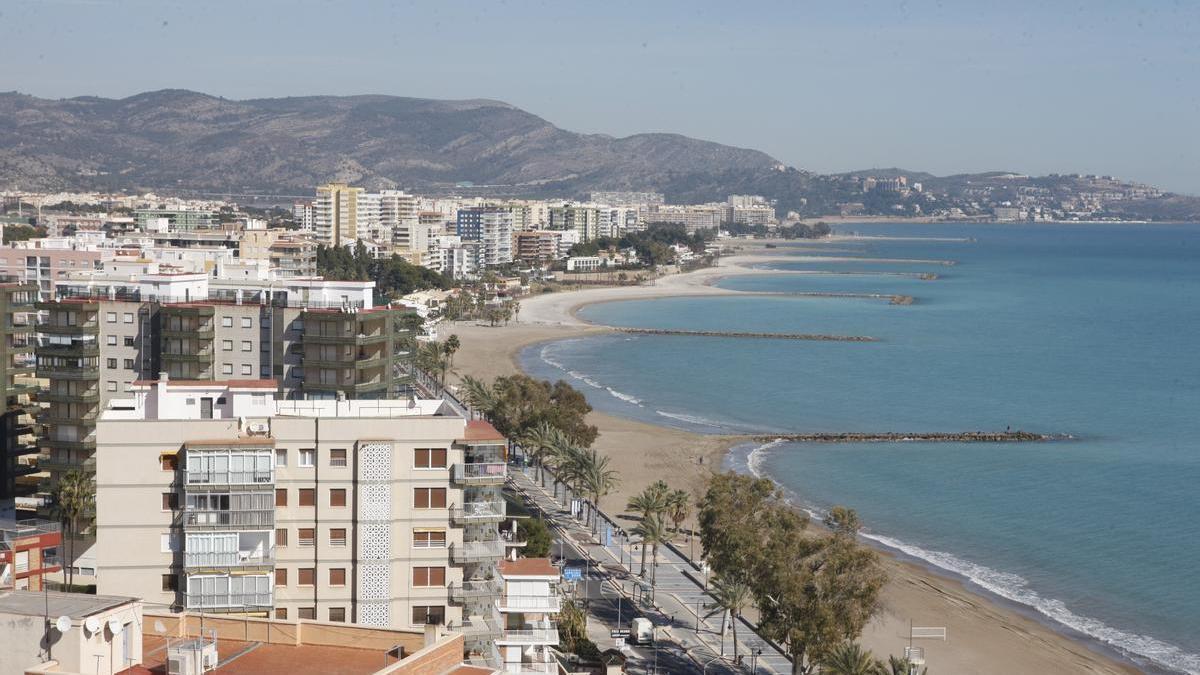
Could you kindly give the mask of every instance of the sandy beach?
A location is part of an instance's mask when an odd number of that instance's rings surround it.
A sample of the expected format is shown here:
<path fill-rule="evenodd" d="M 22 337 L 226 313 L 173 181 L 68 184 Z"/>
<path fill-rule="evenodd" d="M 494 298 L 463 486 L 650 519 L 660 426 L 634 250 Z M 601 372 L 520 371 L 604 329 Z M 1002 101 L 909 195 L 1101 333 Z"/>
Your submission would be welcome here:
<path fill-rule="evenodd" d="M 864 632 L 860 642 L 879 656 L 903 653 L 910 625 L 947 627 L 948 640 L 919 640 L 932 673 L 992 674 L 1029 673 L 1135 673 L 1141 671 L 1081 641 L 1077 641 L 1039 621 L 1021 609 L 968 589 L 960 581 L 888 555 L 886 559 L 890 580 L 884 591 L 884 608 Z M 519 372 L 518 355 L 523 348 L 536 343 L 605 332 L 607 328 L 588 324 L 574 315 L 579 306 L 600 302 L 684 295 L 722 295 L 738 293 L 709 285 L 722 276 L 763 273 L 743 266 L 771 258 L 760 249 L 753 255 L 725 256 L 717 267 L 659 278 L 653 285 L 599 288 L 545 294 L 521 299 L 520 321 L 499 328 L 465 322 L 441 326 L 442 337 L 457 333 L 463 346 L 453 360 L 455 373 L 487 378 Z M 588 419 L 601 430 L 595 448 L 609 456 L 623 479 L 619 488 L 602 502 L 602 508 L 615 512 L 630 496 L 658 478 L 699 495 L 710 472 L 718 469 L 729 447 L 748 440 L 742 437 L 705 435 L 656 426 L 594 412 Z"/>

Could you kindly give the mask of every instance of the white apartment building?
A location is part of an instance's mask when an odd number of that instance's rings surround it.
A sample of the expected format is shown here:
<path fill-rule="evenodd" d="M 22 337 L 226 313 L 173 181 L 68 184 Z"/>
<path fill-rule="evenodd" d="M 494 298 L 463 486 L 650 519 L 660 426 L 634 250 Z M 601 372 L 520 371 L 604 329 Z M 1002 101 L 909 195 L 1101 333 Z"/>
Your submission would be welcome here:
<path fill-rule="evenodd" d="M 316 196 L 313 202 L 313 232 L 316 239 L 323 244 L 337 246 L 352 245 L 359 237 L 359 204 L 363 189 L 342 183 L 330 183 L 316 188 Z"/>
<path fill-rule="evenodd" d="M 438 623 L 462 632 L 473 652 L 486 653 L 509 625 L 501 621 L 502 611 L 514 625 L 536 621 L 515 611 L 534 608 L 500 605 L 497 565 L 507 551 L 497 525 L 506 518 L 501 489 L 505 479 L 506 442 L 487 422 L 467 421 L 441 400 L 275 401 L 271 395 L 277 385 L 269 380 L 177 381 L 162 378 L 136 383 L 131 398 L 111 401 L 97 423 L 97 556 L 99 593 L 124 593 L 173 608 L 354 623 L 403 629 Z M 513 598 L 543 590 L 537 578 L 533 586 L 514 587 Z"/>
<path fill-rule="evenodd" d="M 503 672 L 555 675 L 560 671 L 550 648 L 557 647 L 559 639 L 557 627 L 554 619 L 561 609 L 561 599 L 559 594 L 560 570 L 547 558 L 526 558 L 502 561 L 497 568 L 504 587 L 498 606 L 503 619 L 503 630 L 496 641 L 500 654 Z"/>

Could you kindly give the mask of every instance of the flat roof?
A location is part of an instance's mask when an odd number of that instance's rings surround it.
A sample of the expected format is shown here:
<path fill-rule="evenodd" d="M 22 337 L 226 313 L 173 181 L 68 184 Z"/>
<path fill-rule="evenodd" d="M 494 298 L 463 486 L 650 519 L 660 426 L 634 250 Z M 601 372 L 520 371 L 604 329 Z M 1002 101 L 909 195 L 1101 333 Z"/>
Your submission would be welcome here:
<path fill-rule="evenodd" d="M 520 558 L 516 560 L 504 560 L 499 563 L 499 572 L 503 577 L 522 576 L 546 576 L 559 577 L 559 569 L 553 566 L 549 558 Z"/>
<path fill-rule="evenodd" d="M 181 380 L 169 379 L 164 382 L 170 387 L 196 387 L 211 388 L 224 387 L 232 389 L 240 389 L 244 388 L 253 389 L 267 388 L 272 389 L 277 389 L 277 381 L 272 379 L 245 380 Z M 160 380 L 136 380 L 131 385 L 136 386 L 152 386 L 158 384 Z"/>
<path fill-rule="evenodd" d="M 331 675 L 364 675 L 377 672 L 386 664 L 382 650 L 346 647 L 270 644 L 217 639 L 218 667 L 209 672 L 228 675 L 243 674 L 294 675 L 298 673 L 319 673 Z M 167 642 L 165 637 L 143 634 L 143 664 L 119 672 L 136 675 L 161 674 L 166 672 Z M 386 659 L 388 664 L 395 663 L 395 659 Z"/>
<path fill-rule="evenodd" d="M 46 604 L 49 603 L 49 613 L 51 617 L 66 615 L 74 619 L 83 618 L 132 603 L 140 602 L 139 598 L 131 597 L 96 595 L 50 591 L 46 593 L 19 590 L 0 593 L 0 613 L 42 617 L 46 612 Z"/>

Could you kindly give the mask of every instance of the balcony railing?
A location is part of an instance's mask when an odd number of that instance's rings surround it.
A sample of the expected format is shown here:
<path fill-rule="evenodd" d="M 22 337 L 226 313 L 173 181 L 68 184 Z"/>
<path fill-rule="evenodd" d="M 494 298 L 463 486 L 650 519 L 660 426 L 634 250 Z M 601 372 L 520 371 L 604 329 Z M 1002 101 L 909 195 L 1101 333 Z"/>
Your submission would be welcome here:
<path fill-rule="evenodd" d="M 201 528 L 212 527 L 269 528 L 274 527 L 274 509 L 270 510 L 187 510 L 182 513 L 182 519 L 184 527 L 197 527 Z"/>
<path fill-rule="evenodd" d="M 270 547 L 262 551 L 212 552 L 206 552 L 184 551 L 184 567 L 212 567 L 219 568 L 270 565 L 274 563 L 274 547 Z"/>
<path fill-rule="evenodd" d="M 185 594 L 185 604 L 188 609 L 215 610 L 220 609 L 268 608 L 273 606 L 273 595 L 269 593 L 262 593 L 197 594 Z"/>
<path fill-rule="evenodd" d="M 56 522 L 37 519 L 17 520 L 11 527 L 7 525 L 0 529 L 0 550 L 10 549 L 14 541 L 25 538 L 60 532 L 60 524 Z M 51 565 L 43 563 L 44 567 Z"/>
<path fill-rule="evenodd" d="M 491 522 L 499 522 L 505 519 L 505 505 L 503 501 L 481 501 L 477 502 L 466 502 L 463 507 L 453 507 L 449 509 L 452 522 L 460 524 Z"/>
<path fill-rule="evenodd" d="M 486 598 L 499 596 L 502 590 L 502 584 L 498 578 L 490 580 L 477 580 L 451 584 L 448 590 L 450 599 L 455 602 L 462 602 L 469 599 Z"/>
<path fill-rule="evenodd" d="M 496 541 L 488 542 L 469 542 L 461 544 L 450 544 L 450 558 L 452 563 L 460 564 L 503 559 L 505 548 L 502 542 Z"/>
<path fill-rule="evenodd" d="M 186 471 L 186 481 L 189 486 L 204 485 L 252 485 L 271 484 L 274 480 L 272 472 L 246 471 L 212 472 L 198 471 Z"/>
<path fill-rule="evenodd" d="M 557 628 L 553 624 L 546 626 L 540 626 L 524 629 L 504 630 L 497 640 L 497 644 L 526 645 L 536 644 L 547 645 L 557 645 L 559 640 Z"/>
<path fill-rule="evenodd" d="M 506 473 L 506 465 L 502 462 L 475 463 L 455 464 L 453 468 L 453 481 L 462 484 L 501 484 L 505 481 Z"/>
<path fill-rule="evenodd" d="M 557 663 L 551 662 L 544 663 L 505 663 L 501 672 L 507 674 L 530 675 L 557 675 L 559 671 Z"/>
<path fill-rule="evenodd" d="M 500 599 L 499 609 L 503 612 L 525 612 L 558 613 L 561 608 L 561 599 L 556 595 L 506 595 Z"/>

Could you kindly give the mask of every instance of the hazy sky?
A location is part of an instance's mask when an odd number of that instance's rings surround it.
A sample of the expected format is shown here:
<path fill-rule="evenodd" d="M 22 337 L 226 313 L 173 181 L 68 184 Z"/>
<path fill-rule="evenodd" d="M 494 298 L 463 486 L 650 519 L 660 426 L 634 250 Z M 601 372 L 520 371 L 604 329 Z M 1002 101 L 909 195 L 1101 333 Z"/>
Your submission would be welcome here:
<path fill-rule="evenodd" d="M 997 169 L 1034 173 L 1071 172 L 1112 174 L 1200 195 L 1200 2 L 1079 0 L 827 2 L 555 0 L 544 2 L 295 1 L 5 0 L 0 3 L 0 88 L 49 97 L 88 95 L 119 97 L 158 88 L 187 88 L 232 98 L 296 95 L 380 93 L 435 98 L 494 98 L 510 102 L 567 129 L 621 135 L 650 131 L 670 131 L 765 151 L 789 164 L 823 172 L 894 166 L 940 174 Z"/>

